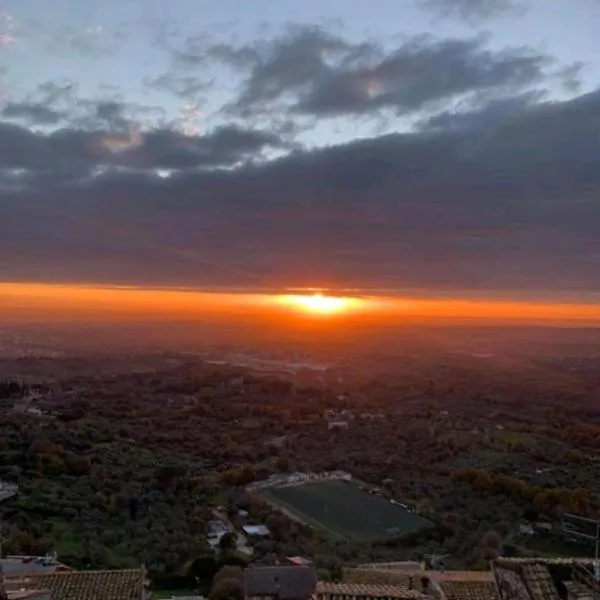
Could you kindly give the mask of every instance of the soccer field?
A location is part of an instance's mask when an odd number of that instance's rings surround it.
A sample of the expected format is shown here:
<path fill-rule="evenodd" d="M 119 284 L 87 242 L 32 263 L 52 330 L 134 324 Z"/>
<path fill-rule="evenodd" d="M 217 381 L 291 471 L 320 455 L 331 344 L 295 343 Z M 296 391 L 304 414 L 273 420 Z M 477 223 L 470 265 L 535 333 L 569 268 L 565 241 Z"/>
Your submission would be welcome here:
<path fill-rule="evenodd" d="M 336 480 L 325 480 L 292 486 L 271 488 L 265 491 L 265 496 L 272 502 L 309 525 L 318 527 L 336 537 L 350 541 L 368 541 L 404 535 L 431 527 L 433 523 L 387 500 L 363 492 L 355 483 Z"/>

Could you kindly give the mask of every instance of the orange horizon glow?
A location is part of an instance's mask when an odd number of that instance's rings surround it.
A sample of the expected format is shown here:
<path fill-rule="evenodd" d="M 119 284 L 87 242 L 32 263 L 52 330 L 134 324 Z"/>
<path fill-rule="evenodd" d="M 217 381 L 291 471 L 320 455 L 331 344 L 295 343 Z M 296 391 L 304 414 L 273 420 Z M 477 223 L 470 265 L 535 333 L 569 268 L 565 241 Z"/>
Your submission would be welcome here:
<path fill-rule="evenodd" d="M 355 310 L 365 304 L 357 298 L 339 296 L 325 295 L 322 293 L 315 293 L 311 294 L 298 294 L 277 296 L 276 300 L 281 304 L 306 313 L 324 316 L 330 316 L 347 312 L 354 309 Z"/>
<path fill-rule="evenodd" d="M 54 316 L 95 318 L 105 316 L 120 316 L 130 318 L 157 318 L 167 320 L 174 318 L 192 318 L 210 315 L 230 316 L 253 315 L 290 324 L 302 319 L 319 318 L 324 322 L 346 323 L 352 320 L 367 320 L 373 323 L 401 322 L 405 319 L 461 319 L 515 321 L 551 321 L 600 325 L 600 304 L 555 302 L 509 301 L 415 298 L 380 296 L 339 296 L 317 291 L 290 294 L 207 292 L 176 289 L 148 289 L 132 287 L 106 287 L 87 285 L 24 283 L 0 283 L 0 325 L 2 315 L 9 319 L 12 314 L 24 319 L 31 315 L 51 320 Z"/>

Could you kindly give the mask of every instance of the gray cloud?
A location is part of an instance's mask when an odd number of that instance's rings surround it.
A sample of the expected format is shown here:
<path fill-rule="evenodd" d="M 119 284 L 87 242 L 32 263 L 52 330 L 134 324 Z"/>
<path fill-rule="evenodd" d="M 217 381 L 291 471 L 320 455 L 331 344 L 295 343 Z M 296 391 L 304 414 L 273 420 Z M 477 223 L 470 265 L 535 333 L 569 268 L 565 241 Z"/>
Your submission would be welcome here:
<path fill-rule="evenodd" d="M 39 103 L 20 103 L 8 102 L 2 110 L 2 115 L 9 119 L 15 119 L 22 120 L 31 125 L 41 124 L 46 125 L 51 125 L 56 124 L 68 116 L 64 113 Z"/>
<path fill-rule="evenodd" d="M 31 94 L 19 100 L 11 99 L 3 106 L 1 113 L 4 118 L 24 123 L 29 126 L 40 125 L 55 125 L 67 119 L 76 101 L 76 84 L 70 81 L 59 81 L 57 82 L 46 82 L 42 84 Z"/>
<path fill-rule="evenodd" d="M 50 279 L 197 285 L 338 285 L 356 287 L 600 290 L 600 208 L 597 202 L 600 186 L 598 119 L 600 112 L 600 90 L 566 102 L 549 102 L 529 95 L 455 115 L 448 113 L 413 133 L 387 135 L 316 150 L 293 151 L 284 157 L 227 170 L 183 170 L 161 178 L 150 167 L 231 164 L 236 158 L 278 143 L 270 134 L 225 128 L 196 141 L 166 130 L 147 133 L 137 146 L 111 154 L 97 133 L 63 130 L 46 137 L 6 123 L 0 129 L 0 222 L 5 233 L 0 237 L 0 257 L 15 257 L 2 263 L 2 278 Z M 113 168 L 97 171 L 94 177 L 74 178 L 72 174 L 107 161 L 113 156 Z"/>
<path fill-rule="evenodd" d="M 540 91 L 531 91 L 507 98 L 493 99 L 482 105 L 471 106 L 459 111 L 446 110 L 424 119 L 419 123 L 420 130 L 449 131 L 458 131 L 467 129 L 489 131 L 489 129 L 505 122 L 508 118 L 519 115 L 526 109 L 536 107 L 544 98 L 545 94 Z"/>
<path fill-rule="evenodd" d="M 177 132 L 165 129 L 142 132 L 136 124 L 126 122 L 121 115 L 118 105 L 102 104 L 99 108 L 106 123 L 120 125 L 118 129 L 91 130 L 63 128 L 50 134 L 34 133 L 22 127 L 6 123 L 0 123 L 0 168 L 19 169 L 47 174 L 70 180 L 76 177 L 83 177 L 99 165 L 137 169 L 179 169 L 188 168 L 230 166 L 242 160 L 259 156 L 264 149 L 281 147 L 283 143 L 272 133 L 242 129 L 235 126 L 223 126 L 202 137 L 189 137 Z"/>
<path fill-rule="evenodd" d="M 60 125 L 77 129 L 94 130 L 106 128 L 119 131 L 127 131 L 134 122 L 152 123 L 153 127 L 164 125 L 166 113 L 162 107 L 150 106 L 124 102 L 118 90 L 109 88 L 103 90 L 100 98 L 91 99 L 79 96 L 77 83 L 65 79 L 64 81 L 50 81 L 40 84 L 34 92 L 19 99 L 13 99 L 4 106 L 1 113 L 8 120 L 30 126 L 55 126 Z"/>
<path fill-rule="evenodd" d="M 528 8 L 526 3 L 519 0 L 418 0 L 418 4 L 425 9 L 433 11 L 433 13 L 443 18 L 457 18 L 473 24 L 507 15 L 514 16 L 521 16 L 526 12 Z"/>
<path fill-rule="evenodd" d="M 322 117 L 375 114 L 383 110 L 399 115 L 409 115 L 469 96 L 477 95 L 480 100 L 507 98 L 535 87 L 541 89 L 553 82 L 575 85 L 580 65 L 571 66 L 557 65 L 552 58 L 526 47 L 515 47 L 493 52 L 487 48 L 485 35 L 467 39 L 452 39 L 438 40 L 427 35 L 413 38 L 390 50 L 373 43 L 353 44 L 320 28 L 293 28 L 287 35 L 248 46 L 216 45 L 202 50 L 202 57 L 224 62 L 246 76 L 237 100 L 228 108 L 229 113 L 248 118 L 260 113 L 282 111 L 294 114 Z"/>
<path fill-rule="evenodd" d="M 170 72 L 145 82 L 145 85 L 151 88 L 166 91 L 184 99 L 195 98 L 200 94 L 204 94 L 210 89 L 212 82 L 203 80 L 203 79 L 193 75 Z"/>
<path fill-rule="evenodd" d="M 42 39 L 46 39 L 45 47 L 47 51 L 60 56 L 71 56 L 75 54 L 81 57 L 96 58 L 102 58 L 116 54 L 120 48 L 130 35 L 129 26 L 123 25 L 111 28 L 107 28 L 100 24 L 94 24 L 84 28 L 66 27 L 53 28 L 44 23 L 31 24 L 31 29 Z"/>

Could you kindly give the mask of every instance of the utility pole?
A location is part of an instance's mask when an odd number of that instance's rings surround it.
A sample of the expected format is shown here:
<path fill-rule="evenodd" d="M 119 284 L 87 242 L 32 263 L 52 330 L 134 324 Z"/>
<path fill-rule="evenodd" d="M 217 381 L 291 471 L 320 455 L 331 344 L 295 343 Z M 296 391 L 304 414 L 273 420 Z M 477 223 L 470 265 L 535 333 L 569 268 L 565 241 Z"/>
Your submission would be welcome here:
<path fill-rule="evenodd" d="M 599 560 L 600 548 L 600 520 L 596 519 L 592 519 L 569 513 L 564 513 L 562 521 L 562 532 L 572 537 L 588 540 L 594 542 L 594 578 L 597 583 L 600 583 L 600 564 Z M 570 522 L 564 522 L 567 518 Z"/>

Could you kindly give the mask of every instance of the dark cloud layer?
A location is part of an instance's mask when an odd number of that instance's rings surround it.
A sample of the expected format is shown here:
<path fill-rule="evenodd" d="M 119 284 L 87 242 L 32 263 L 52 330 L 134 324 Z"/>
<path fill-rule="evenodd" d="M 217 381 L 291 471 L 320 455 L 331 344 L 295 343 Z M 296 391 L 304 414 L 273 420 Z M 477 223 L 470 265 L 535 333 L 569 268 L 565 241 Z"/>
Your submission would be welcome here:
<path fill-rule="evenodd" d="M 198 286 L 313 286 L 509 290 L 600 290 L 600 137 L 598 133 L 600 90 L 564 102 L 548 101 L 547 86 L 576 81 L 579 66 L 563 66 L 525 47 L 491 52 L 482 37 L 465 40 L 412 39 L 391 50 L 372 43 L 356 44 L 318 28 L 295 28 L 282 37 L 247 46 L 223 44 L 204 47 L 203 61 L 229 65 L 244 76 L 238 98 L 223 114 L 237 117 L 208 129 L 204 136 L 185 136 L 164 121 L 152 127 L 143 124 L 142 114 L 156 108 L 129 106 L 118 97 L 83 100 L 70 82 L 46 84 L 21 102 L 6 104 L 0 124 L 0 279 L 37 279 Z M 361 117 L 381 111 L 410 116 L 415 129 L 321 148 L 303 148 L 293 139 L 297 115 Z M 262 113 L 284 113 L 291 126 L 283 139 L 273 127 L 254 128 L 238 117 Z M 186 46 L 186 61 L 191 65 L 199 47 Z M 191 77 L 181 82 L 181 95 L 195 80 Z"/>
<path fill-rule="evenodd" d="M 298 151 L 277 160 L 230 170 L 204 171 L 188 170 L 164 179 L 144 171 L 110 171 L 76 182 L 77 163 L 83 172 L 106 155 L 86 134 L 63 130 L 45 138 L 5 124 L 0 131 L 4 192 L 0 195 L 2 278 L 46 278 L 210 285 L 325 285 L 453 288 L 591 290 L 600 288 L 600 208 L 597 201 L 600 185 L 598 119 L 600 112 L 600 91 L 563 103 L 537 103 L 526 97 L 492 111 L 442 118 L 413 134 L 384 136 L 314 151 Z M 223 129 L 187 149 L 173 132 L 150 133 L 133 152 L 135 166 L 217 164 L 273 141 L 254 133 Z M 45 183 L 32 189 L 15 185 L 23 175 L 13 169 L 26 169 Z"/>

